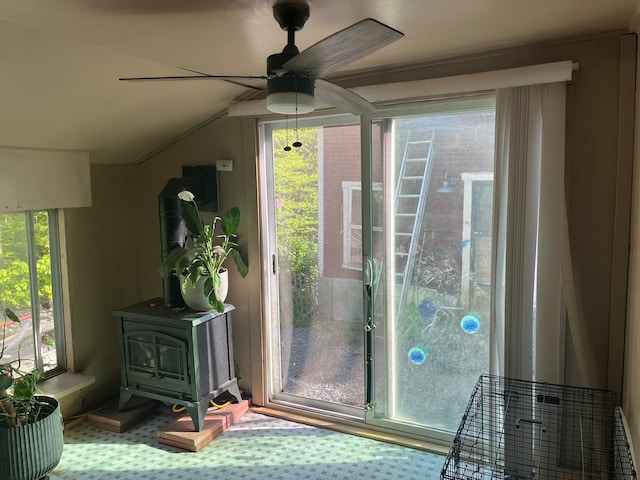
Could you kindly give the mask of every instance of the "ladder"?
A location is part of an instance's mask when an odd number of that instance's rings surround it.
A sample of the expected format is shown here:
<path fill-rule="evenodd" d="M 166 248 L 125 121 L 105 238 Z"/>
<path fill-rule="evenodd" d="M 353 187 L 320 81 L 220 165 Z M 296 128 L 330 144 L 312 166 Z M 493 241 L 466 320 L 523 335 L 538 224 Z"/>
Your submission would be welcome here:
<path fill-rule="evenodd" d="M 428 193 L 431 170 L 431 159 L 434 129 L 409 130 L 400 166 L 396 188 L 394 212 L 395 246 L 395 266 L 396 284 L 400 283 L 400 295 L 396 297 L 397 301 L 397 319 L 402 316 L 417 252 L 419 235 L 424 214 L 426 198 Z"/>

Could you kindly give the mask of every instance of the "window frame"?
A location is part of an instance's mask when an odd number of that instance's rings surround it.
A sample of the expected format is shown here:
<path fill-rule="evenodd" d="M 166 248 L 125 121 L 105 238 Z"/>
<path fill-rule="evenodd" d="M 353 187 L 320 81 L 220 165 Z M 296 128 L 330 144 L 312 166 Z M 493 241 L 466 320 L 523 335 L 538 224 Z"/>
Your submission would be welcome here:
<path fill-rule="evenodd" d="M 362 271 L 362 262 L 352 263 L 351 260 L 352 237 L 351 230 L 358 230 L 362 231 L 362 224 L 353 223 L 352 208 L 353 195 L 354 191 L 358 191 L 362 192 L 362 186 L 361 182 L 353 181 L 342 181 L 343 198 L 342 211 L 343 223 L 343 256 L 342 267 L 348 269 Z M 382 192 L 382 182 L 374 182 L 373 187 L 374 191 Z M 374 224 L 373 228 L 374 232 L 383 232 L 382 227 L 376 227 Z"/>
<path fill-rule="evenodd" d="M 31 340 L 33 341 L 33 369 L 42 371 L 45 379 L 66 371 L 67 366 L 66 357 L 67 352 L 65 330 L 62 260 L 60 230 L 60 211 L 56 209 L 39 209 L 5 213 L 13 215 L 23 215 L 25 224 L 25 232 L 27 247 L 27 256 L 32 324 Z M 40 346 L 41 342 L 41 330 L 42 324 L 40 315 L 38 286 L 37 257 L 35 231 L 35 213 L 47 212 L 48 241 L 51 273 L 52 305 L 52 310 L 54 326 L 56 366 L 50 370 L 44 371 L 43 356 Z"/>

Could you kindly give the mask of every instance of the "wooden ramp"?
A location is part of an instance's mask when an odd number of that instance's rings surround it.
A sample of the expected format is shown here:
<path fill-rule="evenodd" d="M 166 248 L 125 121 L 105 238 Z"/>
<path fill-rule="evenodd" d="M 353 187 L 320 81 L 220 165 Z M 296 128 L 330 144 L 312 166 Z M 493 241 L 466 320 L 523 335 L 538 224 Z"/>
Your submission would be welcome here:
<path fill-rule="evenodd" d="M 241 402 L 236 404 L 232 404 L 220 409 L 210 407 L 205 416 L 203 429 L 200 431 L 195 431 L 191 417 L 187 415 L 182 416 L 172 421 L 161 428 L 158 432 L 158 437 L 159 443 L 195 452 L 200 450 L 209 443 L 221 433 L 239 420 L 242 416 L 246 414 L 249 408 L 249 403 L 246 399 Z"/>

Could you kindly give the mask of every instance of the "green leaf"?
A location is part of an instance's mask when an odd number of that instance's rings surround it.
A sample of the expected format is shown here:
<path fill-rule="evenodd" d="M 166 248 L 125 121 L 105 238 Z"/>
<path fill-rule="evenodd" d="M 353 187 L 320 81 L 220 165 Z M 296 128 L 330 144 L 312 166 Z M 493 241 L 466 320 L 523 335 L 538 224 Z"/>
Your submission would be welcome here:
<path fill-rule="evenodd" d="M 239 251 L 235 249 L 234 249 L 230 251 L 233 258 L 239 273 L 240 273 L 242 277 L 246 276 L 248 272 L 248 267 L 242 258 L 242 257 Z"/>
<path fill-rule="evenodd" d="M 172 250 L 162 262 L 159 270 L 162 277 L 166 277 L 170 275 L 173 270 L 180 261 L 183 256 L 187 254 L 187 250 L 182 247 L 177 247 Z"/>
<path fill-rule="evenodd" d="M 214 284 L 214 280 L 210 274 L 206 280 L 205 279 L 204 290 L 204 294 L 208 297 L 210 297 L 213 292 L 215 294 Z"/>
<path fill-rule="evenodd" d="M 185 251 L 184 255 L 177 259 L 175 266 L 177 274 L 181 274 L 187 268 L 196 268 L 203 263 L 198 260 L 202 251 L 202 248 L 198 247 L 199 248 L 192 248 Z"/>
<path fill-rule="evenodd" d="M 26 374 L 22 377 L 16 380 L 14 384 L 14 392 L 13 394 L 14 398 L 21 400 L 26 400 L 30 399 L 35 395 L 37 388 L 37 382 L 41 375 L 41 372 L 38 370 L 34 370 L 33 372 Z"/>
<path fill-rule="evenodd" d="M 206 235 L 205 233 L 204 224 L 198 210 L 196 206 L 190 202 L 186 202 L 182 201 L 182 216 L 188 229 L 192 235 L 198 237 L 202 237 Z"/>
<path fill-rule="evenodd" d="M 224 305 L 217 295 L 217 291 L 218 291 L 221 284 L 221 280 L 220 275 L 216 274 L 214 275 L 210 275 L 205 282 L 204 289 L 204 293 L 208 298 L 210 304 L 214 310 L 220 313 L 224 312 Z"/>
<path fill-rule="evenodd" d="M 16 323 L 20 323 L 20 320 L 18 316 L 9 308 L 5 308 L 5 317 Z"/>
<path fill-rule="evenodd" d="M 412 301 L 405 308 L 405 313 L 409 316 L 413 317 L 418 315 L 419 312 L 416 303 Z"/>
<path fill-rule="evenodd" d="M 0 392 L 9 388 L 10 388 L 13 383 L 13 378 L 6 374 L 0 374 Z"/>
<path fill-rule="evenodd" d="M 212 306 L 216 312 L 220 313 L 224 312 L 225 307 L 223 303 L 219 298 L 216 297 L 212 300 L 210 297 L 210 302 Z"/>
<path fill-rule="evenodd" d="M 221 226 L 223 233 L 229 237 L 233 236 L 239 225 L 240 221 L 240 209 L 236 206 L 228 210 L 223 217 L 221 222 Z"/>
<path fill-rule="evenodd" d="M 210 276 L 205 283 L 205 295 L 208 297 L 210 305 L 217 311 L 220 311 L 219 307 L 222 303 L 217 295 L 218 290 L 215 285 L 220 283 L 220 280 L 218 274 L 212 278 Z"/>

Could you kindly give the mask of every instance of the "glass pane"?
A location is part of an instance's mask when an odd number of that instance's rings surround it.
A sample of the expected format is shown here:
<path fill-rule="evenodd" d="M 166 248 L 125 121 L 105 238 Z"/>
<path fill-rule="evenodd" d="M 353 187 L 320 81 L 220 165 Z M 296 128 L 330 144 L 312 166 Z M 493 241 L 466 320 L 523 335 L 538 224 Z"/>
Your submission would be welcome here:
<path fill-rule="evenodd" d="M 57 367 L 56 341 L 53 310 L 52 273 L 49 237 L 49 221 L 48 212 L 34 212 L 32 216 L 22 213 L 12 213 L 0 214 L 0 304 L 13 309 L 21 320 L 20 324 L 8 323 L 3 361 L 20 359 L 20 369 L 26 371 L 39 367 L 45 372 Z M 38 302 L 34 318 L 31 293 L 32 287 L 29 270 L 30 263 L 34 264 L 37 275 L 37 294 Z M 40 340 L 37 347 L 34 343 L 33 322 L 40 322 Z M 34 232 L 34 257 L 29 256 L 29 227 Z M 38 356 L 42 358 L 42 365 L 38 365 Z M 28 224 L 30 218 L 34 219 L 32 225 Z"/>
<path fill-rule="evenodd" d="M 374 144 L 374 157 L 386 155 L 376 168 L 386 175 L 384 210 L 385 225 L 384 252 L 376 259 L 384 266 L 381 281 L 385 291 L 376 296 L 376 378 L 375 401 L 376 416 L 444 432 L 455 433 L 478 375 L 489 371 L 490 279 L 494 111 L 488 110 L 401 117 L 386 121 L 388 144 Z"/>
<path fill-rule="evenodd" d="M 19 324 L 3 321 L 6 328 L 5 347 L 2 363 L 21 359 L 20 370 L 29 371 L 34 368 L 34 348 L 32 324 L 31 293 L 31 288 L 29 272 L 29 251 L 27 235 L 26 215 L 22 213 L 6 213 L 0 215 L 0 302 L 3 313 L 5 307 L 12 308 L 21 320 Z M 19 365 L 14 363 L 15 368 Z"/>
<path fill-rule="evenodd" d="M 284 152 L 288 140 L 286 130 L 274 130 L 273 135 L 274 181 L 279 303 L 278 307 L 278 344 L 274 346 L 280 357 L 279 374 L 275 381 L 280 391 L 310 400 L 361 407 L 363 403 L 362 278 L 361 270 L 343 265 L 346 261 L 358 266 L 362 264 L 362 233 L 359 206 L 361 197 L 359 188 L 352 188 L 355 182 L 360 182 L 360 136 L 359 125 L 300 128 L 296 135 L 304 146 Z"/>
<path fill-rule="evenodd" d="M 53 300 L 51 252 L 49 240 L 50 236 L 49 217 L 47 212 L 41 211 L 33 214 L 36 255 L 36 263 L 37 267 L 40 329 L 40 340 L 39 347 L 42 360 L 42 368 L 45 372 L 57 367 L 56 337 L 54 317 L 54 308 Z"/>

